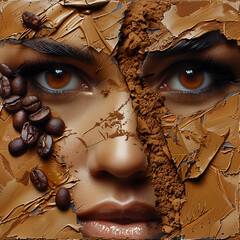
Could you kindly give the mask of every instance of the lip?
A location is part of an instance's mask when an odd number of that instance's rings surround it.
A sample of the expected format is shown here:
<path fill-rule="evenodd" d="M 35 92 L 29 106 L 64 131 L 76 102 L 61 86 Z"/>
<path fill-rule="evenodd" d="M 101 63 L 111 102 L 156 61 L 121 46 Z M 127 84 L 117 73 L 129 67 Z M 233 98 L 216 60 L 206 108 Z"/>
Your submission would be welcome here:
<path fill-rule="evenodd" d="M 155 208 L 145 203 L 133 202 L 123 205 L 111 202 L 107 202 L 105 203 L 99 204 L 84 212 L 78 213 L 78 218 L 83 227 L 82 230 L 82 234 L 86 237 L 97 238 L 101 237 L 106 238 L 124 238 L 139 239 L 143 239 L 155 236 L 161 236 L 162 234 L 160 226 L 160 219 L 157 213 Z"/>

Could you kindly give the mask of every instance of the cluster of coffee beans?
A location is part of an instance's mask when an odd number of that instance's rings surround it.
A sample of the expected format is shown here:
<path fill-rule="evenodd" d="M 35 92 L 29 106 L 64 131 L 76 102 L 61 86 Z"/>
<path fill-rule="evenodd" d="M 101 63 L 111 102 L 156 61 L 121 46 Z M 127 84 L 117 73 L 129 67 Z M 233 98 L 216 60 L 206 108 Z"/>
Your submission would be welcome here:
<path fill-rule="evenodd" d="M 19 156 L 25 153 L 29 147 L 36 145 L 37 152 L 42 158 L 46 159 L 51 155 L 53 148 L 53 136 L 60 137 L 63 133 L 66 125 L 62 119 L 51 116 L 51 109 L 47 106 L 42 106 L 40 99 L 35 96 L 26 96 L 27 92 L 27 81 L 20 75 L 15 74 L 13 70 L 7 64 L 0 64 L 0 74 L 2 75 L 0 78 L 0 95 L 3 99 L 3 106 L 7 112 L 13 114 L 13 126 L 17 131 L 21 133 L 19 137 L 11 141 L 8 146 L 10 154 L 15 157 Z M 40 191 L 46 191 L 48 187 L 48 179 L 42 170 L 35 168 L 30 172 L 30 179 L 33 185 Z M 60 188 L 56 194 L 56 204 L 60 210 L 66 210 L 69 208 L 71 199 L 69 190 L 65 188 Z"/>
<path fill-rule="evenodd" d="M 48 158 L 51 154 L 53 147 L 53 140 L 51 135 L 56 136 L 61 136 L 64 131 L 65 126 L 64 121 L 60 119 L 55 117 L 51 117 L 51 109 L 47 106 L 41 106 L 41 102 L 39 98 L 35 96 L 28 96 L 24 97 L 27 92 L 27 82 L 23 77 L 19 75 L 15 76 L 14 72 L 5 64 L 0 64 L 0 73 L 3 75 L 0 81 L 0 94 L 4 99 L 3 106 L 8 112 L 13 114 L 13 126 L 17 131 L 21 132 L 21 136 L 13 140 L 9 143 L 9 152 L 14 156 L 19 156 L 26 152 L 29 146 L 34 146 L 32 145 L 37 144 L 37 151 L 39 155 L 43 158 Z"/>

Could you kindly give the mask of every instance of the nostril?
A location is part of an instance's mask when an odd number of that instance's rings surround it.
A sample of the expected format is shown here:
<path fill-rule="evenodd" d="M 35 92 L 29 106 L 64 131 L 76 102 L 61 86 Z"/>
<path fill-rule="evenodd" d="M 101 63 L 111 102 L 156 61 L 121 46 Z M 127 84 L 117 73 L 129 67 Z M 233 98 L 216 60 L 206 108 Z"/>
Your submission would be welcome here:
<path fill-rule="evenodd" d="M 98 144 L 92 153 L 87 162 L 89 171 L 93 176 L 98 177 L 113 176 L 120 179 L 141 179 L 146 177 L 147 162 L 146 157 L 144 153 L 141 149 L 141 143 L 134 138 L 130 138 L 126 141 L 125 137 L 117 137 L 112 139 L 108 139 Z"/>
<path fill-rule="evenodd" d="M 101 171 L 97 171 L 93 173 L 92 172 L 92 176 L 96 177 L 94 178 L 109 179 L 115 177 L 110 173 L 109 172 L 104 170 L 99 170 Z"/>
<path fill-rule="evenodd" d="M 140 171 L 133 174 L 125 178 L 120 178 L 114 175 L 107 171 L 103 170 L 102 171 L 94 172 L 96 173 L 91 175 L 98 180 L 116 182 L 120 183 L 124 183 L 135 186 L 141 185 L 149 182 L 150 181 L 148 176 L 146 172 L 144 171 Z"/>

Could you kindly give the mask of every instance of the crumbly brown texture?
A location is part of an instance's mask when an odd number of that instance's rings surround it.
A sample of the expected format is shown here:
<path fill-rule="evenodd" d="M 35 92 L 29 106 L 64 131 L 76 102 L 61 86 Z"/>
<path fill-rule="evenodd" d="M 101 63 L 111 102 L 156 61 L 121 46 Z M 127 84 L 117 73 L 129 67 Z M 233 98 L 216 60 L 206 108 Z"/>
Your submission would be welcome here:
<path fill-rule="evenodd" d="M 149 164 L 148 173 L 155 190 L 155 194 L 157 198 L 156 205 L 158 212 L 162 219 L 162 229 L 163 233 L 170 234 L 180 229 L 180 220 L 179 213 L 184 196 L 184 186 L 180 180 L 168 150 L 162 129 L 160 117 L 168 112 L 164 106 L 164 98 L 158 93 L 144 87 L 139 75 L 145 58 L 145 50 L 149 44 L 147 29 L 162 19 L 162 13 L 168 6 L 157 1 L 137 1 L 131 4 L 125 15 L 122 30 L 122 37 L 117 57 L 121 71 L 125 75 L 128 86 L 131 92 L 131 96 L 134 107 L 138 114 L 138 129 L 139 137 L 143 145 Z"/>

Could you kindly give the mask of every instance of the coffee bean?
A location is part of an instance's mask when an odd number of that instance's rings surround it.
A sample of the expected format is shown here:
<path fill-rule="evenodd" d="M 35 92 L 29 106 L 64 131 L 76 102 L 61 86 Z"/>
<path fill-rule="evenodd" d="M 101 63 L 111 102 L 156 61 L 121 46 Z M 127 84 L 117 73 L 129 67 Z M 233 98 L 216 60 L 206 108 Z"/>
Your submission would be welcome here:
<path fill-rule="evenodd" d="M 63 133 L 65 128 L 65 124 L 63 120 L 55 117 L 52 117 L 45 125 L 45 130 L 50 134 L 56 136 L 61 136 Z"/>
<path fill-rule="evenodd" d="M 24 142 L 29 145 L 31 145 L 35 143 L 38 139 L 40 135 L 40 130 L 35 126 L 29 122 L 26 122 L 23 126 L 21 133 L 21 137 Z"/>
<path fill-rule="evenodd" d="M 33 169 L 30 174 L 30 179 L 34 186 L 40 191 L 46 191 L 48 186 L 48 180 L 46 176 L 43 171 L 42 171 L 39 169 Z"/>
<path fill-rule="evenodd" d="M 59 191 L 57 191 L 55 199 L 57 207 L 61 210 L 67 210 L 69 208 L 71 199 L 70 198 L 70 193 L 68 189 L 63 187 L 59 189 L 57 190 Z"/>
<path fill-rule="evenodd" d="M 41 103 L 39 98 L 35 96 L 28 96 L 24 98 L 23 99 L 22 101 L 23 107 L 27 112 L 31 112 L 31 113 L 35 112 L 41 107 Z"/>
<path fill-rule="evenodd" d="M 1 64 L 0 65 L 0 73 L 4 76 L 8 77 L 12 77 L 14 74 L 13 70 L 7 65 L 3 63 Z"/>
<path fill-rule="evenodd" d="M 16 76 L 11 82 L 12 92 L 14 95 L 24 96 L 26 94 L 27 90 L 27 84 L 26 80 L 21 76 L 20 75 Z"/>
<path fill-rule="evenodd" d="M 17 138 L 13 140 L 9 143 L 8 148 L 11 155 L 15 157 L 19 156 L 23 154 L 27 151 L 27 146 L 23 141 L 21 138 Z"/>
<path fill-rule="evenodd" d="M 48 106 L 44 106 L 46 107 L 43 107 L 36 112 L 34 113 L 29 116 L 29 120 L 36 123 L 42 123 L 47 121 L 51 116 L 51 112 L 49 107 Z"/>
<path fill-rule="evenodd" d="M 22 15 L 23 24 L 27 27 L 32 29 L 36 29 L 35 30 L 39 28 L 41 24 L 41 20 L 40 19 L 37 15 L 30 12 L 25 11 Z"/>
<path fill-rule="evenodd" d="M 8 98 L 3 101 L 3 105 L 6 110 L 12 113 L 16 112 L 20 110 L 22 106 L 22 101 L 20 96 L 12 95 L 14 96 L 12 96 Z"/>
<path fill-rule="evenodd" d="M 21 132 L 22 128 L 24 124 L 24 123 L 28 121 L 28 117 L 27 113 L 23 110 L 21 110 L 19 111 L 13 115 L 13 125 L 16 130 L 20 132 Z"/>
<path fill-rule="evenodd" d="M 3 76 L 0 81 L 0 96 L 2 96 L 4 98 L 9 97 L 11 93 L 11 87 L 9 79 L 7 77 Z"/>
<path fill-rule="evenodd" d="M 37 145 L 37 151 L 41 157 L 46 158 L 50 156 L 52 152 L 53 146 L 53 140 L 51 136 L 46 134 L 43 134 L 39 139 Z"/>

